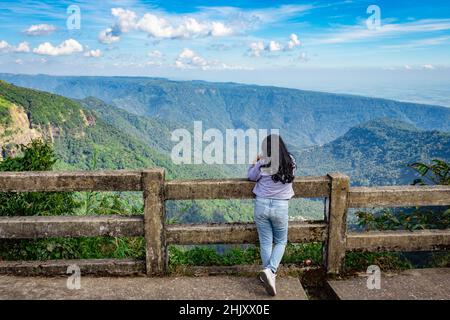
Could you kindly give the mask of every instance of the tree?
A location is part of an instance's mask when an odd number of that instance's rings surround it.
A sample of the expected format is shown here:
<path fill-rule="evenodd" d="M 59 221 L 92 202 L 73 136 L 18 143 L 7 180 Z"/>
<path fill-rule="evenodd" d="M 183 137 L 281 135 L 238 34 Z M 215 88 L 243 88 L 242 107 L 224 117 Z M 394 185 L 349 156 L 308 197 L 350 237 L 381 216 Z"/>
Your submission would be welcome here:
<path fill-rule="evenodd" d="M 437 208 L 433 207 L 410 208 L 384 209 L 376 213 L 361 211 L 355 213 L 358 218 L 358 224 L 367 230 L 395 230 L 438 229 L 447 229 L 450 224 L 450 208 L 447 206 Z M 419 173 L 421 178 L 413 180 L 413 185 L 425 185 L 429 184 L 444 185 L 450 185 L 450 164 L 442 160 L 433 159 L 430 164 L 420 163 L 413 163 L 408 166 Z"/>
<path fill-rule="evenodd" d="M 21 193 L 9 192 L 7 193 L 0 193 L 0 216 L 20 216 L 43 215 L 51 215 L 72 214 L 77 207 L 77 204 L 72 193 L 66 192 L 48 192 L 44 193 L 38 192 Z M 40 140 L 34 140 L 27 145 L 20 145 L 19 150 L 19 155 L 15 157 L 8 157 L 0 163 L 0 171 L 50 171 L 57 160 L 54 151 L 51 145 Z"/>
<path fill-rule="evenodd" d="M 450 164 L 442 160 L 437 159 L 433 159 L 431 164 L 419 163 L 414 163 L 409 166 L 420 174 L 422 178 L 414 180 L 413 184 L 415 185 L 419 184 L 420 185 L 432 184 L 443 185 L 450 185 Z"/>

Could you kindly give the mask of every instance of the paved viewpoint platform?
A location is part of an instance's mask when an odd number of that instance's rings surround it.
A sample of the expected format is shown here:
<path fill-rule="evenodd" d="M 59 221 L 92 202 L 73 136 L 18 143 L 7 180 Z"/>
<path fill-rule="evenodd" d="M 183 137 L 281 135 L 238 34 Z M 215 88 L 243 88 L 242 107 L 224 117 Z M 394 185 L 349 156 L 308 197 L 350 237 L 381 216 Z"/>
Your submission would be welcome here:
<path fill-rule="evenodd" d="M 344 280 L 327 281 L 339 299 L 344 300 L 450 300 L 450 268 L 437 268 L 435 269 L 418 269 L 408 270 L 398 273 L 382 273 L 380 289 L 373 289 L 371 290 L 367 288 L 367 274 Z"/>
<path fill-rule="evenodd" d="M 277 299 L 306 300 L 307 296 L 298 278 L 292 277 L 280 277 L 277 281 L 277 287 L 278 293 L 276 297 L 269 297 L 256 277 L 219 276 L 199 277 L 170 277 L 158 278 L 136 277 L 81 277 L 81 288 L 77 290 L 68 290 L 67 285 L 67 277 L 24 277 L 0 275 L 0 300 L 11 299 L 121 299 L 149 299 L 166 300 L 170 299 L 177 300 L 185 299 L 216 300 L 246 300 Z"/>

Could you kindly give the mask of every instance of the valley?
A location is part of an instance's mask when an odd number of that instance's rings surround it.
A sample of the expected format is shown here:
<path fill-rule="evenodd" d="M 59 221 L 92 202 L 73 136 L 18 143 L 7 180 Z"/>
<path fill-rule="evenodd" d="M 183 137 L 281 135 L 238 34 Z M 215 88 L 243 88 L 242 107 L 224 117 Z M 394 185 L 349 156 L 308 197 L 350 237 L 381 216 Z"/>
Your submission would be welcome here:
<path fill-rule="evenodd" d="M 338 95 L 279 88 L 241 85 L 233 83 L 181 82 L 151 78 L 91 77 L 64 77 L 12 75 L 1 74 L 0 78 L 31 88 L 21 87 L 0 81 L 0 142 L 3 157 L 14 154 L 14 145 L 26 143 L 35 138 L 41 138 L 52 143 L 60 160 L 56 165 L 57 169 L 71 170 L 126 169 L 165 167 L 167 179 L 188 179 L 245 177 L 247 165 L 226 164 L 222 165 L 192 164 L 176 165 L 171 159 L 171 151 L 175 144 L 171 139 L 172 131 L 179 128 L 192 132 L 193 121 L 201 120 L 205 129 L 214 128 L 224 131 L 229 128 L 279 128 L 299 166 L 296 175 L 322 175 L 332 171 L 340 171 L 349 175 L 354 186 L 410 184 L 416 175 L 406 165 L 418 161 L 427 161 L 437 158 L 448 161 L 450 157 L 450 109 L 439 107 L 344 95 Z M 252 217 L 252 201 L 215 200 L 211 201 L 187 201 L 167 202 L 169 217 L 188 223 L 197 222 L 250 221 Z M 293 200 L 291 214 L 293 219 L 319 219 L 323 213 L 323 202 L 319 200 Z M 37 87 L 51 92 L 29 89 Z"/>

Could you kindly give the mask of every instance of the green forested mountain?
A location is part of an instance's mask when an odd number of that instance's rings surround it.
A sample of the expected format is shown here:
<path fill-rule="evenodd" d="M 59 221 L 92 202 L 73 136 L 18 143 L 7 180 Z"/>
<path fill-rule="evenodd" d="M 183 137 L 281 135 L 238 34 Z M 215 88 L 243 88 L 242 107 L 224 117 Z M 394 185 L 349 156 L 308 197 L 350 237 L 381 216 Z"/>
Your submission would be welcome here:
<path fill-rule="evenodd" d="M 197 165 L 191 164 L 177 165 L 173 164 L 170 158 L 171 151 L 175 143 L 170 140 L 172 131 L 182 126 L 174 122 L 170 122 L 160 119 L 155 119 L 139 116 L 118 108 L 114 106 L 108 105 L 104 102 L 94 97 L 89 97 L 79 101 L 81 105 L 91 110 L 96 116 L 116 129 L 126 136 L 131 140 L 137 141 L 157 152 L 162 158 L 157 162 L 158 166 L 166 168 L 169 173 L 169 178 L 217 178 L 242 176 L 245 171 L 242 166 L 234 165 Z"/>
<path fill-rule="evenodd" d="M 353 185 L 383 185 L 410 184 L 414 179 L 413 171 L 406 166 L 415 162 L 426 162 L 435 158 L 450 161 L 450 133 L 435 131 L 426 131 L 420 130 L 407 123 L 385 118 L 372 121 L 350 129 L 346 134 L 332 142 L 319 147 L 296 151 L 301 172 L 308 174 L 319 175 L 334 171 L 344 172 L 350 176 Z"/>
<path fill-rule="evenodd" d="M 73 100 L 60 96 L 40 91 L 18 87 L 0 80 L 0 98 L 3 124 L 0 123 L 0 149 L 4 155 L 10 150 L 14 151 L 14 144 L 28 142 L 33 138 L 39 138 L 53 142 L 58 158 L 63 162 L 59 165 L 64 168 L 88 169 L 95 156 L 97 169 L 118 169 L 149 168 L 158 166 L 167 168 L 167 178 L 220 177 L 228 176 L 226 172 L 217 167 L 206 170 L 203 166 L 189 166 L 183 167 L 173 164 L 167 151 L 169 147 L 163 136 L 170 130 L 164 125 L 148 119 L 138 119 L 134 116 L 115 108 L 105 111 L 104 105 L 95 99 L 98 109 L 92 109 L 94 105 L 94 100 L 88 99 L 82 103 L 92 106 L 88 108 Z"/>
<path fill-rule="evenodd" d="M 172 146 L 170 139 L 171 133 L 177 126 L 175 123 L 171 123 L 146 117 L 139 116 L 113 106 L 107 104 L 101 100 L 94 97 L 89 97 L 78 101 L 82 106 L 91 110 L 99 117 L 112 126 L 118 129 L 129 137 L 133 138 L 145 143 L 146 145 L 159 152 L 170 153 Z"/>
<path fill-rule="evenodd" d="M 61 76 L 0 74 L 0 78 L 18 85 L 35 88 L 74 98 L 81 99 L 92 96 L 135 114 L 182 124 L 191 129 L 193 121 L 203 121 L 205 128 L 216 128 L 222 130 L 229 128 L 279 128 L 286 141 L 298 147 L 319 145 L 333 141 L 347 132 L 350 128 L 375 119 L 386 117 L 412 124 L 420 129 L 450 131 L 450 109 L 447 108 L 348 95 L 341 95 L 264 86 L 246 85 L 234 83 L 214 83 L 199 81 L 174 81 L 158 78 L 128 77 L 71 77 Z"/>

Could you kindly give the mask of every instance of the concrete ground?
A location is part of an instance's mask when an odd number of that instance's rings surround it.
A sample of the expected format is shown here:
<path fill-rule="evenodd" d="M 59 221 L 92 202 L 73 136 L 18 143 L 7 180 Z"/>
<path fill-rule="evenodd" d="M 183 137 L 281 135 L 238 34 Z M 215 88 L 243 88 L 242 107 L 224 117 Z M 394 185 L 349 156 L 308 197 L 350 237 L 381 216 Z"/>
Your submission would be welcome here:
<path fill-rule="evenodd" d="M 420 269 L 408 270 L 398 273 L 389 273 L 381 275 L 381 282 L 380 289 L 367 289 L 367 274 L 362 274 L 359 276 L 344 280 L 339 280 L 327 281 L 340 300 L 450 300 L 450 268 L 437 268 L 435 269 Z"/>
<path fill-rule="evenodd" d="M 68 299 L 145 299 L 168 300 L 192 299 L 209 300 L 260 300 L 264 299 L 301 300 L 306 300 L 307 296 L 298 278 L 290 277 L 281 277 L 277 279 L 277 286 L 278 294 L 274 298 L 267 295 L 263 287 L 256 277 L 217 276 L 203 277 L 172 277 L 158 278 L 136 277 L 81 277 L 80 290 L 68 290 L 67 285 L 67 277 L 24 277 L 0 275 L 0 300 L 15 299 L 49 299 L 53 300 Z"/>

